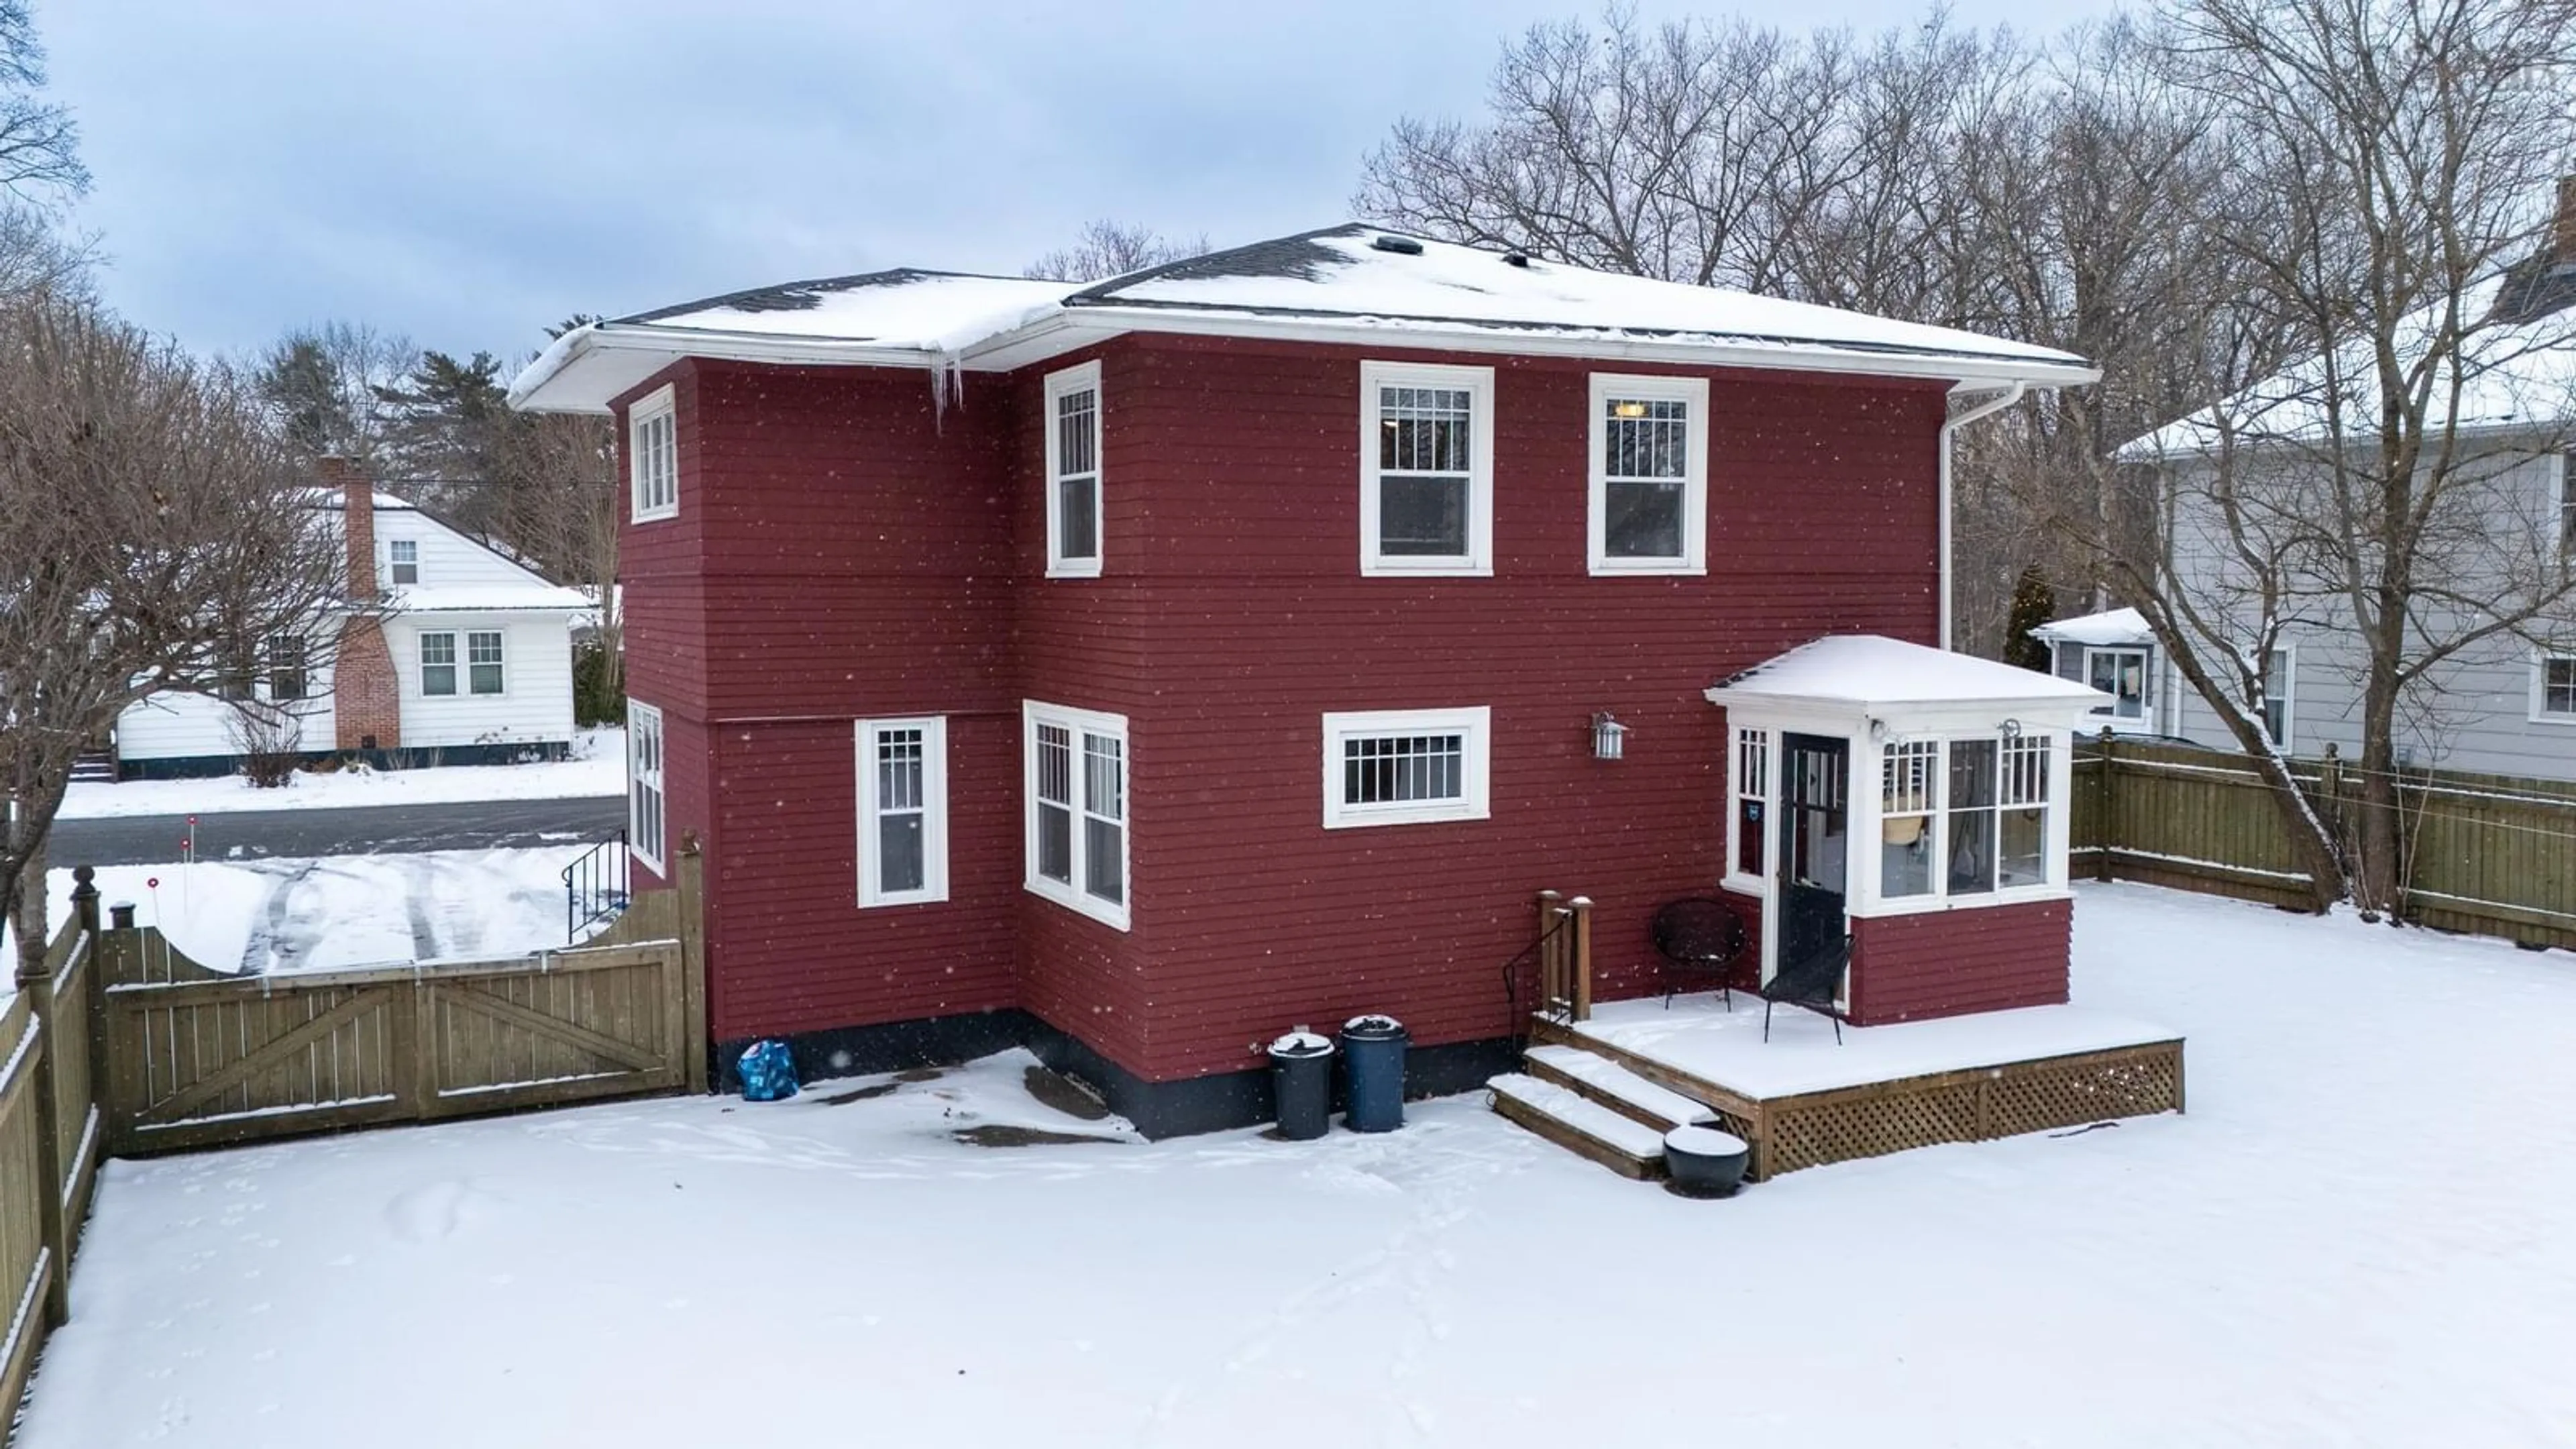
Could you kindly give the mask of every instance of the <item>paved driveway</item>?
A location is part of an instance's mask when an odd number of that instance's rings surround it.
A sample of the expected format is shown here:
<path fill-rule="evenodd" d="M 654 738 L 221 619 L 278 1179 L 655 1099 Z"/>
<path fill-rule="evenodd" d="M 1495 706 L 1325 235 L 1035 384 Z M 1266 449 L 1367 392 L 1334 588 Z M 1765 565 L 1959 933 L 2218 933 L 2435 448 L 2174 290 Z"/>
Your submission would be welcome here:
<path fill-rule="evenodd" d="M 621 796 L 224 813 L 202 815 L 196 828 L 197 855 L 200 860 L 319 857 L 580 844 L 606 839 L 625 824 L 626 806 Z M 48 853 L 53 866 L 161 863 L 176 860 L 189 828 L 183 815 L 57 821 Z"/>

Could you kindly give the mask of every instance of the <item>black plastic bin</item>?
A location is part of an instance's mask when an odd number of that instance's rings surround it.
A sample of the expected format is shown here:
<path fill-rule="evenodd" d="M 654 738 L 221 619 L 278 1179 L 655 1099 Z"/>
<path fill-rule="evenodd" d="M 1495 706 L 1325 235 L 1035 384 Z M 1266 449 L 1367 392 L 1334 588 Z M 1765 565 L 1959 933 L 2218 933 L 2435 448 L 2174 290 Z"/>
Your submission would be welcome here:
<path fill-rule="evenodd" d="M 1387 1132 L 1402 1127 L 1406 1054 L 1409 1038 L 1401 1023 L 1384 1015 L 1363 1015 L 1346 1022 L 1340 1037 L 1341 1054 L 1345 1063 L 1347 1098 L 1344 1125 L 1359 1132 Z"/>
<path fill-rule="evenodd" d="M 1301 1027 L 1275 1040 L 1269 1045 L 1279 1136 L 1296 1142 L 1324 1137 L 1330 1126 L 1333 1042 Z"/>

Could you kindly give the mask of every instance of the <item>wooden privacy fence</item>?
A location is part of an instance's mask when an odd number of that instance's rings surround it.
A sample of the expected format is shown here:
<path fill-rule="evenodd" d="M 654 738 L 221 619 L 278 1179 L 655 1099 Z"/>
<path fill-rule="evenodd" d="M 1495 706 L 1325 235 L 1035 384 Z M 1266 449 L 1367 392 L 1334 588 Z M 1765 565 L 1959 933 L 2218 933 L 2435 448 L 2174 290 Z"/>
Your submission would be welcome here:
<path fill-rule="evenodd" d="M 2140 881 L 2292 906 L 2308 905 L 2312 891 L 2268 786 L 2243 755 L 2185 746 L 2103 739 L 2078 746 L 2074 758 L 2071 836 L 2077 874 Z M 2400 846 L 2400 909 L 2407 919 L 2438 928 L 2506 937 L 2530 945 L 2576 948 L 2576 784 L 2454 771 L 2403 770 L 2395 781 Z M 2364 805 L 2359 774 L 2330 753 L 2324 760 L 2292 761 L 2293 776 L 2332 834 L 2349 843 Z"/>
<path fill-rule="evenodd" d="M 92 1088 L 96 937 L 83 923 L 95 920 L 96 893 L 85 867 L 80 873 L 75 917 L 53 939 L 38 971 L 16 976 L 18 990 L 0 1009 L 0 1439 L 4 1439 L 43 1338 L 68 1319 L 68 1280 L 76 1242 L 96 1180 L 105 1135 Z"/>

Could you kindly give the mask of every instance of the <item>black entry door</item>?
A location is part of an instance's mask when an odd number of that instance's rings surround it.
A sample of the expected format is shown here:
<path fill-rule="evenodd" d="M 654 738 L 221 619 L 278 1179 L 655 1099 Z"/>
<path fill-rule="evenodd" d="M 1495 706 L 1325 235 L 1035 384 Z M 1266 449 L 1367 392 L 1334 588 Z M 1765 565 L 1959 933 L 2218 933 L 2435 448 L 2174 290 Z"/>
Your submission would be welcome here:
<path fill-rule="evenodd" d="M 1839 945 L 1846 933 L 1848 741 L 1788 733 L 1784 736 L 1777 888 L 1780 937 L 1776 967 L 1784 967 Z"/>

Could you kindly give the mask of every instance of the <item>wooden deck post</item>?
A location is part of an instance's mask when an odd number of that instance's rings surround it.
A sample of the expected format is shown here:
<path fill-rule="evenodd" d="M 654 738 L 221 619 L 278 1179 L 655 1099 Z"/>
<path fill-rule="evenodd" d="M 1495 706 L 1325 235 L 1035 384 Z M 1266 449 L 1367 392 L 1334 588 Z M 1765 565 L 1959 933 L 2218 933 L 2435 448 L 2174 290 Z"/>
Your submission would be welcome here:
<path fill-rule="evenodd" d="M 687 1091 L 702 1095 L 710 1090 L 710 1045 L 708 1038 L 704 895 L 704 857 L 701 840 L 695 831 L 686 831 L 680 842 L 675 885 L 678 892 L 679 937 L 681 942 L 682 1066 Z"/>
<path fill-rule="evenodd" d="M 1591 1014 L 1592 998 L 1590 921 L 1592 902 L 1588 897 L 1575 896 L 1569 904 L 1573 914 L 1572 985 L 1572 1018 L 1576 1021 L 1588 1020 Z"/>
<path fill-rule="evenodd" d="M 2112 853 L 2119 836 L 2116 808 L 2117 797 L 2114 755 L 2114 730 L 2105 724 L 2098 737 L 2097 821 L 2096 880 L 2104 883 L 2113 880 Z"/>

